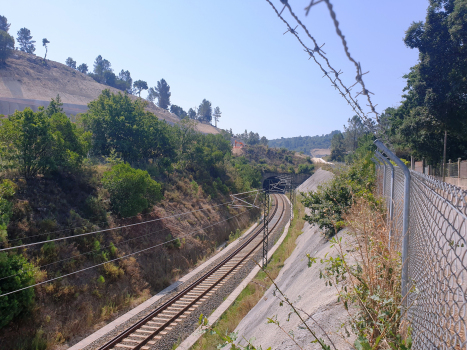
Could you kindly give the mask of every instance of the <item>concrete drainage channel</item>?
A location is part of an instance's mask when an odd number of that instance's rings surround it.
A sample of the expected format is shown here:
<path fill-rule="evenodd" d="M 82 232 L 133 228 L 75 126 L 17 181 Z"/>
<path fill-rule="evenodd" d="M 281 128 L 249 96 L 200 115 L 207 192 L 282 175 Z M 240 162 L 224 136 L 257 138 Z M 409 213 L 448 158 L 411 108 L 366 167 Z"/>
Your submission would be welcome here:
<path fill-rule="evenodd" d="M 117 343 L 110 349 L 172 349 L 173 345 L 183 339 L 188 338 L 179 347 L 180 349 L 189 348 L 192 344 L 186 347 L 187 342 L 198 333 L 192 334 L 197 328 L 200 314 L 209 315 L 214 311 L 210 318 L 210 322 L 215 322 L 211 319 L 220 312 L 219 316 L 223 313 L 222 309 L 228 307 L 237 297 L 229 294 L 241 291 L 249 281 L 244 281 L 247 276 L 251 280 L 259 270 L 254 261 L 261 261 L 262 249 L 256 249 L 244 262 L 235 269 L 235 273 L 228 276 L 211 292 L 206 295 L 195 305 L 186 311 L 183 318 L 177 319 L 164 329 L 155 337 L 143 345 L 133 344 L 127 342 Z M 231 244 L 218 254 L 166 289 L 82 341 L 70 348 L 71 350 L 84 349 L 98 349 L 128 328 L 146 317 L 150 311 L 156 309 L 174 297 L 179 292 L 202 276 L 226 256 L 243 244 L 255 229 L 256 225 L 253 225 L 241 238 Z M 291 211 L 290 203 L 285 196 L 281 196 L 285 210 L 270 237 L 269 242 L 269 251 L 277 249 L 285 236 L 290 223 Z M 274 246 L 274 242 L 281 238 Z"/>

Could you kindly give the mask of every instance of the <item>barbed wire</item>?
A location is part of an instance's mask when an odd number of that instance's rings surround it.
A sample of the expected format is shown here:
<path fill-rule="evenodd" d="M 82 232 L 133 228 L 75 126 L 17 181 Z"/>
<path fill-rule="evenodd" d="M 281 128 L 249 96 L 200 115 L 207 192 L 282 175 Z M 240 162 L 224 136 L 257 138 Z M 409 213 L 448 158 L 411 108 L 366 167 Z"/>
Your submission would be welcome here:
<path fill-rule="evenodd" d="M 284 34 L 289 32 L 295 36 L 304 49 L 319 67 L 326 77 L 331 81 L 332 85 L 353 109 L 356 114 L 360 117 L 370 130 L 375 131 L 373 119 L 372 121 L 363 110 L 356 99 L 360 95 L 365 95 L 369 97 L 370 92 L 365 88 L 354 97 L 350 94 L 351 88 L 361 81 L 363 82 L 362 75 L 369 73 L 367 72 L 362 74 L 360 69 L 357 74 L 357 83 L 349 87 L 346 86 L 342 81 L 339 76 L 342 72 L 333 68 L 329 60 L 322 49 L 323 45 L 319 46 L 318 42 L 310 33 L 306 27 L 295 14 L 287 0 L 280 0 L 284 7 L 280 12 L 278 10 L 270 0 L 266 0 L 274 10 L 277 16 L 281 19 L 288 29 Z M 314 45 L 313 49 L 308 48 L 298 34 L 296 30 L 297 27 L 293 28 L 281 14 L 286 7 L 292 16 L 312 41 Z M 317 60 L 316 55 L 322 58 L 326 63 L 326 65 L 330 71 L 326 70 L 321 63 Z M 378 114 L 370 99 L 370 107 L 372 112 L 376 114 L 376 119 L 378 122 Z M 320 0 L 316 2 L 312 2 L 311 6 L 315 5 L 320 2 L 329 0 Z M 343 37 L 342 33 L 339 28 L 337 20 L 334 21 L 337 22 L 337 28 Z M 347 44 L 344 38 L 345 46 L 347 48 Z M 333 10 L 334 17 L 335 19 L 335 14 Z"/>

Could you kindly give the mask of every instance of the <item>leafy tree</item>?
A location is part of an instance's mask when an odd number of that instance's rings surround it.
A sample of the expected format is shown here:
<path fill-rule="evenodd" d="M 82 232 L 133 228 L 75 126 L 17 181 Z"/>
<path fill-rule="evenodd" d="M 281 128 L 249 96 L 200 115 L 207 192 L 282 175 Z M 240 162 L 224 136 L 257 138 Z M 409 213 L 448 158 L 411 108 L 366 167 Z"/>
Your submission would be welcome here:
<path fill-rule="evenodd" d="M 5 31 L 1 30 L 0 31 L 0 58 L 1 62 L 5 63 L 6 60 L 10 55 L 14 49 L 15 42 L 14 38 Z"/>
<path fill-rule="evenodd" d="M 44 58 L 45 61 L 48 51 L 48 49 L 47 44 L 51 42 L 46 38 L 43 38 L 42 41 L 43 46 L 45 47 L 46 51 Z"/>
<path fill-rule="evenodd" d="M 77 67 L 77 69 L 78 71 L 84 74 L 86 74 L 88 71 L 88 65 L 84 63 L 83 63 L 81 64 Z"/>
<path fill-rule="evenodd" d="M 126 71 L 122 69 L 120 73 L 119 74 L 118 79 L 120 83 L 121 87 L 119 87 L 119 89 L 125 91 L 130 94 L 133 94 L 132 83 L 133 82 L 131 76 L 130 72 L 127 69 Z"/>
<path fill-rule="evenodd" d="M 118 213 L 123 217 L 133 216 L 147 209 L 154 204 L 162 199 L 161 185 L 155 181 L 151 179 L 147 171 L 132 168 L 128 163 L 122 163 L 114 166 L 110 171 L 105 172 L 102 182 L 105 188 L 109 191 L 111 204 L 114 211 Z"/>
<path fill-rule="evenodd" d="M 358 147 L 358 139 L 366 133 L 368 132 L 365 126 L 359 116 L 355 115 L 350 119 L 348 119 L 348 126 L 344 126 L 345 134 L 344 139 L 344 143 L 347 151 L 354 152 Z"/>
<path fill-rule="evenodd" d="M 104 73 L 107 72 L 113 72 L 113 71 L 111 67 L 111 63 L 107 60 L 105 58 L 104 60 L 100 54 L 95 60 L 93 67 L 93 72 L 97 77 L 102 78 L 104 77 Z"/>
<path fill-rule="evenodd" d="M 212 118 L 212 111 L 211 102 L 205 99 L 203 99 L 198 109 L 198 117 L 200 121 L 209 122 L 207 123 L 211 122 Z"/>
<path fill-rule="evenodd" d="M 20 46 L 20 50 L 27 53 L 32 54 L 34 53 L 35 49 L 35 41 L 33 40 L 29 29 L 25 28 L 21 28 L 17 33 L 18 37 L 17 36 L 17 41 Z"/>
<path fill-rule="evenodd" d="M 11 24 L 9 23 L 8 22 L 6 17 L 0 15 L 0 30 L 2 30 L 8 33 L 9 29 Z"/>
<path fill-rule="evenodd" d="M 8 254 L 4 252 L 0 252 L 0 294 L 4 294 L 13 291 L 29 286 L 35 283 L 34 274 L 34 266 L 28 262 L 23 256 L 12 253 Z M 0 313 L 2 316 L 0 319 L 0 328 L 5 326 L 18 315 L 27 311 L 33 306 L 34 300 L 34 288 L 29 288 L 0 298 Z M 15 277 L 7 277 L 15 274 Z"/>
<path fill-rule="evenodd" d="M 166 123 L 159 120 L 154 114 L 144 111 L 145 103 L 142 99 L 133 102 L 128 95 L 114 94 L 108 90 L 104 90 L 98 99 L 88 104 L 88 112 L 82 116 L 82 124 L 86 130 L 92 132 L 92 154 L 109 157 L 112 151 L 118 153 L 127 162 L 135 162 L 147 158 L 162 159 L 174 157 L 175 144 L 171 133 Z"/>
<path fill-rule="evenodd" d="M 343 133 L 335 133 L 331 141 L 331 149 L 330 160 L 341 162 L 345 161 L 344 160 L 345 152 L 344 138 L 342 134 Z"/>
<path fill-rule="evenodd" d="M 133 83 L 133 87 L 135 88 L 137 92 L 139 97 L 142 90 L 147 90 L 148 88 L 147 82 L 140 80 L 138 80 Z"/>
<path fill-rule="evenodd" d="M 85 132 L 70 121 L 68 117 L 61 112 L 60 101 L 52 101 L 47 109 L 34 112 L 28 108 L 21 112 L 17 111 L 0 124 L 0 155 L 7 167 L 17 170 L 26 178 L 30 178 L 40 174 L 46 174 L 56 170 L 72 171 L 80 166 L 89 149 L 90 141 L 90 133 Z"/>
<path fill-rule="evenodd" d="M 183 119 L 184 118 L 188 116 L 188 115 L 180 106 L 174 105 L 172 104 L 170 108 L 170 112 L 178 116 L 178 117 Z"/>
<path fill-rule="evenodd" d="M 405 76 L 407 80 L 406 94 L 401 106 L 391 116 L 396 132 L 418 158 L 422 156 L 437 162 L 442 154 L 442 148 L 448 134 L 452 141 L 447 143 L 447 150 L 451 158 L 463 156 L 467 153 L 466 145 L 467 141 L 467 102 L 465 98 L 467 91 L 467 51 L 465 44 L 467 37 L 467 29 L 465 25 L 465 19 L 467 12 L 467 6 L 464 0 L 431 0 L 429 5 L 425 22 L 414 22 L 407 31 L 404 41 L 408 47 L 418 49 L 419 53 L 419 63 L 411 68 L 411 72 Z"/>
<path fill-rule="evenodd" d="M 2 160 L 6 162 L 11 168 L 16 169 L 26 178 L 32 177 L 39 173 L 43 173 L 50 168 L 52 163 L 50 151 L 52 147 L 52 137 L 49 127 L 49 119 L 43 111 L 33 112 L 30 108 L 26 108 L 23 112 L 17 111 L 6 120 L 5 119 L 0 127 L 0 143 L 7 149 L 2 149 Z"/>
<path fill-rule="evenodd" d="M 11 217 L 13 213 L 12 208 L 13 210 L 13 204 L 11 200 L 14 196 L 16 191 L 16 186 L 11 180 L 4 179 L 0 184 L 0 242 L 6 242 L 7 238 L 7 227 L 9 223 Z"/>
<path fill-rule="evenodd" d="M 190 119 L 196 119 L 197 117 L 197 115 L 196 111 L 192 108 L 191 107 L 188 111 L 188 115 Z"/>
<path fill-rule="evenodd" d="M 219 107 L 215 107 L 214 109 L 213 116 L 215 121 L 215 125 L 217 128 L 217 124 L 219 120 L 221 117 L 222 112 L 221 112 Z"/>
<path fill-rule="evenodd" d="M 76 61 L 74 60 L 70 57 L 68 57 L 65 62 L 67 66 L 71 68 L 76 69 Z"/>
<path fill-rule="evenodd" d="M 265 146 L 268 145 L 268 140 L 264 135 L 262 138 L 261 136 L 260 143 L 261 144 Z"/>
<path fill-rule="evenodd" d="M 157 82 L 157 86 L 153 88 L 150 89 L 148 98 L 152 103 L 156 97 L 157 99 L 158 97 L 158 104 L 157 104 L 159 107 L 167 110 L 171 103 L 170 102 L 171 93 L 170 91 L 170 87 L 164 79 L 161 79 L 161 80 Z"/>

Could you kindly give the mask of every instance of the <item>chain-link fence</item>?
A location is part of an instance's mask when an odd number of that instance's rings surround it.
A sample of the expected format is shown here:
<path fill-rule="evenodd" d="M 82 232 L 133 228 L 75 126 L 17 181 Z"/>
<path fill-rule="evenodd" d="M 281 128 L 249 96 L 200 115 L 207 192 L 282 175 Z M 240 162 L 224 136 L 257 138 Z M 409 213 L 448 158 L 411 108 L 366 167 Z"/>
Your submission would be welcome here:
<path fill-rule="evenodd" d="M 388 220 L 391 230 L 391 249 L 396 249 L 402 252 L 403 269 L 402 276 L 402 296 L 407 295 L 403 305 L 407 311 L 406 318 L 412 331 L 413 349 L 467 349 L 466 328 L 467 314 L 467 192 L 457 187 L 440 181 L 431 176 L 414 171 L 409 171 L 401 161 L 380 142 L 374 142 L 385 156 L 377 151 L 373 160 L 376 164 L 378 194 L 387 199 L 388 207 Z M 390 183 L 393 175 L 394 181 Z M 391 164 L 391 159 L 396 165 Z"/>

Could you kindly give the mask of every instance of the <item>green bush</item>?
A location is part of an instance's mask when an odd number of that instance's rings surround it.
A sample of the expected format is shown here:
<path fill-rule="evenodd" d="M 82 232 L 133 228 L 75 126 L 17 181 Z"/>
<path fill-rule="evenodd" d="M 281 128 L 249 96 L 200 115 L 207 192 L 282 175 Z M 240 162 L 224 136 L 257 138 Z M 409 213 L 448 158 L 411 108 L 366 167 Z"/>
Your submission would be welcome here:
<path fill-rule="evenodd" d="M 128 163 L 123 163 L 114 166 L 111 170 L 104 173 L 102 182 L 104 186 L 109 192 L 112 209 L 123 217 L 133 216 L 147 209 L 154 204 L 162 199 L 161 185 L 155 181 L 151 179 L 147 171 L 137 169 L 133 169 Z"/>
<path fill-rule="evenodd" d="M 28 263 L 22 255 L 0 253 L 0 294 L 4 294 L 10 292 L 32 285 L 35 281 L 34 276 L 34 268 L 32 264 Z M 29 310 L 33 304 L 34 300 L 34 289 L 30 288 L 6 296 L 0 297 L 0 328 L 5 326 L 18 315 Z M 7 277 L 7 276 L 16 275 L 13 277 Z"/>
<path fill-rule="evenodd" d="M 3 180 L 0 184 L 0 241 L 5 241 L 7 238 L 7 232 L 6 230 L 9 222 L 12 215 L 12 210 L 13 204 L 11 200 L 15 194 L 16 190 L 16 185 L 12 181 L 8 180 Z"/>
<path fill-rule="evenodd" d="M 373 147 L 367 137 L 362 137 L 361 147 L 357 149 L 353 156 L 354 163 L 345 171 L 337 175 L 327 184 L 323 186 L 319 186 L 316 191 L 308 193 L 303 193 L 303 204 L 310 209 L 310 214 L 304 217 L 311 224 L 316 224 L 322 229 L 324 229 L 327 236 L 332 236 L 344 226 L 343 216 L 347 210 L 352 204 L 355 198 L 364 197 L 371 203 L 376 203 L 376 200 L 372 193 L 375 182 L 375 174 L 374 165 L 370 159 L 372 155 L 371 147 Z"/>
<path fill-rule="evenodd" d="M 301 174 L 310 174 L 312 173 L 314 169 L 314 165 L 312 164 L 300 164 L 298 167 L 298 173 Z"/>

